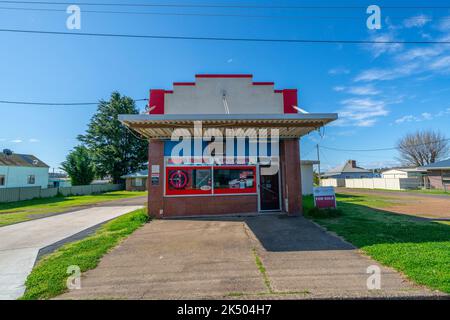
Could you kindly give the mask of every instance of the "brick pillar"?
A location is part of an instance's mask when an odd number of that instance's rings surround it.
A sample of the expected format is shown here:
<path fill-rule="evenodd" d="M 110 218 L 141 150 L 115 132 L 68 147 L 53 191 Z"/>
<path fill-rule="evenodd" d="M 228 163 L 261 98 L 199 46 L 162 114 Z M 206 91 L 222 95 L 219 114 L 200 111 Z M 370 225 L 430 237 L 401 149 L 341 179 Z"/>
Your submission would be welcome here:
<path fill-rule="evenodd" d="M 164 205 L 163 198 L 164 192 L 163 188 L 164 188 L 164 142 L 160 140 L 149 140 L 148 157 L 148 190 L 148 214 L 153 217 L 161 217 L 160 213 L 163 213 Z M 157 185 L 153 185 L 151 180 L 152 174 L 152 166 L 159 166 L 159 182 Z"/>
<path fill-rule="evenodd" d="M 301 179 L 299 143 L 299 139 L 287 139 L 282 141 L 282 145 L 280 149 L 281 155 L 282 180 L 283 200 L 283 209 L 290 215 L 298 215 L 302 213 Z"/>

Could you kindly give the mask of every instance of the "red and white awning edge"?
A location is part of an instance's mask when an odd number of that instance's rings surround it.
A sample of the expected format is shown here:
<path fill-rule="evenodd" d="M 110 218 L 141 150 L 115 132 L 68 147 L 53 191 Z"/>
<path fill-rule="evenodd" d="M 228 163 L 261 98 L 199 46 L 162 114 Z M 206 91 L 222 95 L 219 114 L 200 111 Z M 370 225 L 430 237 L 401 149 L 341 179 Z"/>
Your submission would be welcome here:
<path fill-rule="evenodd" d="M 240 128 L 245 129 L 249 128 L 262 129 L 266 128 L 269 129 L 274 128 L 279 129 L 279 138 L 298 138 L 331 122 L 338 118 L 337 113 L 314 113 L 302 114 L 297 114 L 192 114 L 125 114 L 119 115 L 119 119 L 123 124 L 139 133 L 149 139 L 170 139 L 172 134 L 173 130 L 181 128 L 186 129 L 193 134 L 195 123 L 200 120 L 203 130 L 212 128 L 217 129 L 222 131 L 228 128 Z"/>

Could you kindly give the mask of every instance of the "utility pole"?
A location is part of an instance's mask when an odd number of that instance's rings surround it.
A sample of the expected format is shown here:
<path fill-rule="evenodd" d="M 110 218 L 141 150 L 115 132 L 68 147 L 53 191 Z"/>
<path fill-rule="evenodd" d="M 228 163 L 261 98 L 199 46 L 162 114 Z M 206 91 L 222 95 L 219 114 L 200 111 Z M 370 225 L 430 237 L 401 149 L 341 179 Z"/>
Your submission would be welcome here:
<path fill-rule="evenodd" d="M 317 150 L 317 154 L 318 166 L 318 174 L 319 186 L 321 186 L 321 172 L 320 163 L 320 159 L 319 144 L 316 145 Z"/>

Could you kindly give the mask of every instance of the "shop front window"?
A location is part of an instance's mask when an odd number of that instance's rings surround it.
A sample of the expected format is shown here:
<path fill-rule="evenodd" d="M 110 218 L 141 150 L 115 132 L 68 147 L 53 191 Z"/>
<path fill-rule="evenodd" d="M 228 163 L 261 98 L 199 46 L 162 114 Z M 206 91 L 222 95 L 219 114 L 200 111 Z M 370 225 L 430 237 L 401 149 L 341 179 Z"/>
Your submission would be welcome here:
<path fill-rule="evenodd" d="M 244 193 L 242 194 L 256 193 L 256 166 L 167 166 L 165 179 L 166 187 L 166 195 L 202 195 L 225 194 L 233 194 Z"/>
<path fill-rule="evenodd" d="M 166 167 L 166 194 L 169 195 L 198 194 L 212 194 L 212 184 L 211 167 Z"/>
<path fill-rule="evenodd" d="M 220 194 L 233 193 L 256 193 L 255 172 L 255 167 L 214 167 L 214 193 Z"/>

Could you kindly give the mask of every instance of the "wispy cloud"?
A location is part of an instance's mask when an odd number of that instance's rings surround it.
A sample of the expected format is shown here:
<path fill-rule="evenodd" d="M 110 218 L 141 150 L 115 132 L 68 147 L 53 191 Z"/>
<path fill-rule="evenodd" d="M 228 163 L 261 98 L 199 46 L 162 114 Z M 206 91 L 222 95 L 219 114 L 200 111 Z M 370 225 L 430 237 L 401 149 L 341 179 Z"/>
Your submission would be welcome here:
<path fill-rule="evenodd" d="M 361 81 L 369 82 L 370 81 L 383 81 L 397 79 L 406 76 L 410 75 L 416 71 L 420 66 L 416 63 L 411 63 L 392 68 L 376 68 L 370 69 L 363 71 L 354 78 L 354 81 L 358 82 Z"/>
<path fill-rule="evenodd" d="M 400 124 L 412 122 L 418 122 L 430 120 L 440 117 L 450 115 L 450 108 L 446 108 L 445 110 L 442 110 L 434 114 L 432 114 L 428 112 L 424 112 L 420 114 L 416 115 L 411 115 L 413 114 L 406 115 L 399 118 L 394 121 L 396 124 Z"/>
<path fill-rule="evenodd" d="M 431 17 L 428 16 L 424 14 L 418 14 L 420 15 L 413 16 L 408 18 L 403 21 L 403 26 L 406 28 L 415 28 L 413 27 L 421 28 L 431 21 Z"/>
<path fill-rule="evenodd" d="M 347 86 L 349 87 L 343 86 L 336 86 L 332 89 L 337 92 L 343 92 L 351 94 L 360 96 L 371 95 L 375 95 L 380 93 L 381 91 L 377 90 L 373 85 L 369 84 L 368 85 L 358 86 Z"/>
<path fill-rule="evenodd" d="M 399 51 L 403 49 L 403 45 L 399 43 L 375 43 L 373 44 L 364 45 L 364 48 L 367 50 L 376 58 L 385 53 L 394 53 Z M 392 33 L 386 33 L 384 34 L 376 34 L 370 36 L 370 40 L 375 41 L 382 42 L 395 41 L 396 39 Z"/>
<path fill-rule="evenodd" d="M 348 126 L 369 127 L 374 125 L 379 117 L 388 115 L 389 113 L 386 107 L 388 103 L 382 99 L 364 98 L 360 98 L 356 97 L 347 99 L 341 101 L 341 105 L 344 107 L 338 111 L 340 118 L 339 120 L 335 122 L 335 125 L 340 126 Z"/>
<path fill-rule="evenodd" d="M 232 57 L 231 59 L 230 57 L 227 61 L 227 63 L 232 63 L 233 61 Z"/>
<path fill-rule="evenodd" d="M 21 143 L 24 141 L 20 139 L 15 139 L 10 141 L 12 143 Z"/>
<path fill-rule="evenodd" d="M 336 75 L 349 74 L 350 72 L 350 70 L 344 67 L 337 67 L 329 70 L 328 73 L 331 75 Z"/>
<path fill-rule="evenodd" d="M 35 138 L 31 138 L 27 141 L 31 143 L 35 143 L 39 142 L 39 140 Z"/>

